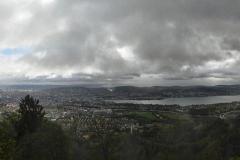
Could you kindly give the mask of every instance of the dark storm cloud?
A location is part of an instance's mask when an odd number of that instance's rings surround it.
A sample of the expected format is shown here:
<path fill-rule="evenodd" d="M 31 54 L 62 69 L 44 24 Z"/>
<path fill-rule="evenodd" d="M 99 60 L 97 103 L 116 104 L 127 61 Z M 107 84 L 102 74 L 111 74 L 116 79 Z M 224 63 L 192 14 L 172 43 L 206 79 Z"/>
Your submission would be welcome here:
<path fill-rule="evenodd" d="M 188 82 L 200 83 L 194 79 L 220 79 L 229 78 L 239 81 L 237 70 L 240 63 L 240 40 L 240 9 L 240 1 L 234 0 L 145 0 L 129 0 L 125 1 L 113 0 L 56 0 L 51 3 L 43 5 L 39 1 L 28 3 L 25 7 L 31 14 L 31 19 L 24 24 L 17 31 L 17 38 L 10 39 L 9 42 L 20 42 L 22 40 L 31 46 L 33 52 L 30 54 L 26 54 L 18 59 L 18 61 L 31 67 L 28 71 L 22 71 L 23 77 L 30 77 L 36 80 L 43 81 L 74 81 L 85 82 L 84 78 L 77 76 L 87 74 L 88 81 L 114 84 L 139 82 L 139 84 L 148 83 L 147 85 L 160 85 L 171 79 L 175 83 L 181 80 Z M 145 78 L 150 76 L 155 75 L 156 80 L 150 81 Z M 10 15 L 7 11 L 1 10 L 0 11 Z"/>
<path fill-rule="evenodd" d="M 235 38 L 227 37 L 225 39 L 224 37 L 223 43 L 223 47 L 224 45 L 225 49 L 234 50 L 240 51 L 240 39 L 239 38 Z"/>

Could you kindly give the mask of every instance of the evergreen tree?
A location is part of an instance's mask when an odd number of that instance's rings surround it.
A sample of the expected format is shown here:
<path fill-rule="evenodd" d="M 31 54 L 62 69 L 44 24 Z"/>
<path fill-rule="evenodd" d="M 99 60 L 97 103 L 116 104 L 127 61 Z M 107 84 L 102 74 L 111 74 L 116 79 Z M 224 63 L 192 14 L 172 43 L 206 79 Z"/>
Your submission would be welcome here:
<path fill-rule="evenodd" d="M 20 108 L 18 112 L 20 113 L 20 119 L 16 125 L 16 129 L 18 134 L 18 138 L 22 137 L 23 136 L 27 133 L 32 133 L 37 130 L 36 129 L 40 127 L 42 121 L 45 114 L 44 110 L 43 112 L 43 107 L 39 104 L 39 100 L 35 99 L 29 95 L 28 94 L 25 98 L 21 99 L 19 106 Z"/>

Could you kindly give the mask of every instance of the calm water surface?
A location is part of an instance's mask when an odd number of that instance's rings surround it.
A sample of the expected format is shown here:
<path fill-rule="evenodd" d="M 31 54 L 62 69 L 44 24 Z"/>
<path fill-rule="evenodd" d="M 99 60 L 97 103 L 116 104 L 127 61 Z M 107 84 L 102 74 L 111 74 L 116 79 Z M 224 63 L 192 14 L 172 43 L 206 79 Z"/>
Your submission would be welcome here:
<path fill-rule="evenodd" d="M 166 105 L 170 105 L 177 104 L 181 106 L 193 105 L 206 104 L 224 103 L 228 103 L 236 101 L 240 101 L 240 95 L 236 95 L 238 96 L 219 96 L 201 97 L 195 97 L 177 98 L 171 98 L 160 100 L 115 100 L 112 102 L 119 103 L 125 103 L 142 104 L 155 104 Z"/>

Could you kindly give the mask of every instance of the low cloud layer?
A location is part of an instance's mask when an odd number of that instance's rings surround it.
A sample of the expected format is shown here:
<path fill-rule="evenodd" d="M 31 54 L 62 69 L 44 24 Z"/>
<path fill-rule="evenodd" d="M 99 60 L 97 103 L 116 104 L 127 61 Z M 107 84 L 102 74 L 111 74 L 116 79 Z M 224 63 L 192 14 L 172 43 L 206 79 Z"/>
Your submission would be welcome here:
<path fill-rule="evenodd" d="M 123 1 L 115 0 L 10 0 L 0 2 L 0 83 L 45 83 L 68 84 L 97 84 L 110 86 L 115 85 L 137 85 L 141 86 L 162 85 L 195 85 L 240 83 L 240 9 L 240 1 L 232 0 L 155 0 L 127 0 Z"/>

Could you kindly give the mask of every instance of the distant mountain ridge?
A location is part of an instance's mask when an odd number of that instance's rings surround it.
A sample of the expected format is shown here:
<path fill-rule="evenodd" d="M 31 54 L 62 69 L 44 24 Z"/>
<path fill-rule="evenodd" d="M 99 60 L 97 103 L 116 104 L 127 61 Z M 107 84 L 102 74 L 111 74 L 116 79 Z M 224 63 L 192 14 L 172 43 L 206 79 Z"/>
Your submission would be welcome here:
<path fill-rule="evenodd" d="M 213 96 L 236 95 L 240 95 L 240 85 L 218 85 L 216 86 L 165 86 L 141 87 L 127 86 L 123 86 L 107 88 L 102 87 L 100 88 L 89 88 L 78 86 L 66 86 L 54 88 L 46 89 L 43 91 L 48 92 L 54 94 L 65 94 L 79 96 L 85 96 L 101 98 L 106 99 L 160 99 L 169 98 L 192 97 L 200 97 Z"/>
<path fill-rule="evenodd" d="M 5 91 L 15 91 L 13 90 L 20 91 L 39 91 L 47 89 L 56 88 L 62 87 L 62 85 L 0 85 L 0 90 Z"/>

